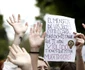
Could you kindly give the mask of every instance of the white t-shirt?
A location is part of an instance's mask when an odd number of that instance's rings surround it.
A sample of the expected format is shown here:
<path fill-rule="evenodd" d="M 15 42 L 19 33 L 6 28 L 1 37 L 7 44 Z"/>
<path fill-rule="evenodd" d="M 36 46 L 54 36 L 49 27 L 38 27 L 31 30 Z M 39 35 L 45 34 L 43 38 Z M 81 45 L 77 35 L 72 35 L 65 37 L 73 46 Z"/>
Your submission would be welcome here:
<path fill-rule="evenodd" d="M 18 68 L 18 66 L 8 61 L 6 61 L 3 63 L 3 67 L 2 70 L 20 70 L 22 69 Z"/>

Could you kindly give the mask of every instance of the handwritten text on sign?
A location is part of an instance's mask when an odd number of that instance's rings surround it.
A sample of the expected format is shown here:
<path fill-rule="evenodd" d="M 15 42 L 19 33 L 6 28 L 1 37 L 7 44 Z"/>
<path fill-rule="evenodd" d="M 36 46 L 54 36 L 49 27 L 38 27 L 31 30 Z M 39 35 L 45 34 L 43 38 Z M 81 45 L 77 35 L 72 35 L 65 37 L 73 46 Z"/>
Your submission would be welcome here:
<path fill-rule="evenodd" d="M 74 19 L 72 18 L 70 18 L 62 16 L 48 15 L 45 16 L 46 26 L 46 34 L 45 43 L 44 56 L 45 60 L 50 61 L 66 61 L 73 62 L 75 59 L 75 52 L 74 41 L 74 37 L 73 32 L 76 32 L 75 23 Z"/>

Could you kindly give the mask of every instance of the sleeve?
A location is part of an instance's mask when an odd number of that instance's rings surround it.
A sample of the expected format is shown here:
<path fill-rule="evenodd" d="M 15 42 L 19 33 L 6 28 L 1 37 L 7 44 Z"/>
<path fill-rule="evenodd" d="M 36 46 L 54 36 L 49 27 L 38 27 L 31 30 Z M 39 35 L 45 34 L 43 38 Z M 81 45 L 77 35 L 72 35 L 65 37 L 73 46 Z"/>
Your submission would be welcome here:
<path fill-rule="evenodd" d="M 5 61 L 3 64 L 2 70 L 17 70 L 18 68 L 18 66 L 13 64 L 14 63 L 8 62 L 10 61 Z"/>

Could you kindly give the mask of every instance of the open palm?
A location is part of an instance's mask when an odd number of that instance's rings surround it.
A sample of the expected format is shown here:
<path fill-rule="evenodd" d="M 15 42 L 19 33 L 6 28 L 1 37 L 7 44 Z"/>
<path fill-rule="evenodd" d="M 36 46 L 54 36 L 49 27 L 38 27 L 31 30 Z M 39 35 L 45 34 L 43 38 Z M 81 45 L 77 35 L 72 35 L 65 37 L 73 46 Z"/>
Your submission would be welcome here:
<path fill-rule="evenodd" d="M 30 64 L 31 63 L 31 59 L 30 56 L 24 48 L 21 49 L 19 46 L 15 46 L 15 44 L 13 47 L 9 47 L 10 50 L 12 54 L 15 58 L 15 59 L 10 56 L 8 56 L 9 60 L 13 63 L 19 66 L 24 66 L 26 64 Z"/>
<path fill-rule="evenodd" d="M 6 21 L 13 27 L 13 28 L 16 34 L 20 34 L 25 33 L 26 29 L 27 31 L 28 24 L 27 23 L 23 26 L 20 21 L 21 21 L 20 16 L 18 13 L 18 20 L 16 21 L 14 16 L 13 14 L 11 19 L 11 17 L 8 18 L 10 19 Z M 13 19 L 13 20 L 12 21 L 12 19 Z M 10 21 L 9 22 L 9 20 L 10 20 Z"/>
<path fill-rule="evenodd" d="M 29 40 L 31 47 L 37 47 L 41 46 L 42 42 L 43 43 L 45 35 L 45 31 L 41 36 L 40 34 L 42 30 L 42 24 L 38 23 L 36 24 L 34 24 L 33 28 L 30 29 Z"/>
<path fill-rule="evenodd" d="M 20 52 L 21 53 L 17 53 L 15 56 L 15 60 L 13 60 L 14 63 L 20 66 L 24 66 L 23 65 L 28 63 L 28 61 L 32 62 L 31 61 L 31 59 L 29 60 L 30 54 L 29 56 L 29 54 Z"/>

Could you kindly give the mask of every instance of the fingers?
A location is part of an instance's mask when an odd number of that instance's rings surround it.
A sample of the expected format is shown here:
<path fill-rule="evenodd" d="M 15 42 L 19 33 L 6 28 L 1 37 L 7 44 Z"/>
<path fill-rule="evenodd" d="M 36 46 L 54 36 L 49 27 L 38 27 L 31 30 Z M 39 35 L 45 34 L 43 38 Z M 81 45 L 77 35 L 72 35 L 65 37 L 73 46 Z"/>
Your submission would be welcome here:
<path fill-rule="evenodd" d="M 16 45 L 13 44 L 12 47 L 15 52 L 18 53 L 19 50 Z"/>
<path fill-rule="evenodd" d="M 14 56 L 15 58 L 16 53 L 12 47 L 10 46 L 9 45 L 9 49 L 13 57 Z"/>
<path fill-rule="evenodd" d="M 9 20 L 6 20 L 11 26 L 13 22 L 11 17 L 9 17 Z"/>
<path fill-rule="evenodd" d="M 15 60 L 10 56 L 8 56 L 9 61 L 15 64 Z"/>
<path fill-rule="evenodd" d="M 15 19 L 14 15 L 12 15 L 13 19 L 13 21 L 11 17 L 9 17 L 9 20 L 5 20 L 11 25 L 14 25 L 12 24 L 16 22 Z"/>
<path fill-rule="evenodd" d="M 12 24 L 10 21 L 6 20 L 11 26 Z"/>
<path fill-rule="evenodd" d="M 31 29 L 30 27 L 30 33 L 35 33 L 40 34 L 42 30 L 42 24 L 38 22 L 36 25 L 35 23 Z"/>
<path fill-rule="evenodd" d="M 16 23 L 15 16 L 13 14 L 11 19 L 11 17 L 9 17 L 10 23 Z"/>
<path fill-rule="evenodd" d="M 23 52 L 28 54 L 25 48 L 22 48 L 22 50 Z"/>
<path fill-rule="evenodd" d="M 35 23 L 33 26 L 33 31 L 31 32 L 36 33 L 37 29 L 36 31 L 37 27 L 37 25 Z"/>
<path fill-rule="evenodd" d="M 78 33 L 74 32 L 75 35 L 74 38 L 79 37 L 77 38 L 81 38 L 85 40 L 85 38 L 84 34 L 80 33 Z"/>
<path fill-rule="evenodd" d="M 73 34 L 77 34 L 77 32 L 73 32 Z"/>
<path fill-rule="evenodd" d="M 74 45 L 78 46 L 82 46 L 84 43 L 85 38 L 84 34 L 80 33 L 78 33 L 74 32 L 75 36 L 74 37 L 76 40 L 76 44 Z"/>
<path fill-rule="evenodd" d="M 15 17 L 16 16 L 12 15 L 14 23 L 16 23 L 15 18 Z"/>
<path fill-rule="evenodd" d="M 10 22 L 13 23 L 12 19 L 13 18 L 9 17 Z"/>
<path fill-rule="evenodd" d="M 13 17 L 9 17 L 9 21 L 7 20 L 8 23 L 12 25 L 14 23 L 18 23 L 16 22 L 20 23 L 21 18 L 20 20 L 20 14 L 18 14 L 18 18 L 17 22 L 14 15 L 11 16 Z"/>
<path fill-rule="evenodd" d="M 17 45 L 16 48 L 19 50 L 16 52 L 20 52 L 23 53 L 22 49 Z"/>
<path fill-rule="evenodd" d="M 85 30 L 85 24 L 83 22 L 82 25 Z"/>
<path fill-rule="evenodd" d="M 77 42 L 81 42 L 81 39 L 79 38 L 75 38 Z"/>
<path fill-rule="evenodd" d="M 76 40 L 76 46 L 80 46 L 84 44 L 84 40 L 79 38 L 75 38 Z"/>
<path fill-rule="evenodd" d="M 36 25 L 35 23 L 31 29 L 30 27 L 30 34 L 36 33 Z"/>
<path fill-rule="evenodd" d="M 27 51 L 23 48 L 22 50 L 17 44 L 17 46 L 13 44 L 12 46 L 13 47 L 9 46 L 10 51 L 13 55 L 14 56 L 18 53 L 22 53 Z"/>
<path fill-rule="evenodd" d="M 12 47 L 10 46 L 9 45 L 9 49 L 13 56 L 16 56 L 17 53 L 26 53 L 28 52 L 24 49 L 26 48 L 22 48 L 22 50 L 19 46 L 15 46 L 14 43 Z"/>
<path fill-rule="evenodd" d="M 42 23 L 37 23 L 39 28 L 38 29 L 39 34 L 42 30 L 42 25 L 43 27 Z"/>
<path fill-rule="evenodd" d="M 18 24 L 20 22 L 21 18 L 20 19 L 20 14 L 18 14 Z"/>
<path fill-rule="evenodd" d="M 17 45 L 17 46 L 13 44 L 12 49 L 13 47 L 13 50 L 17 53 L 22 53 L 22 52 L 21 48 Z"/>

